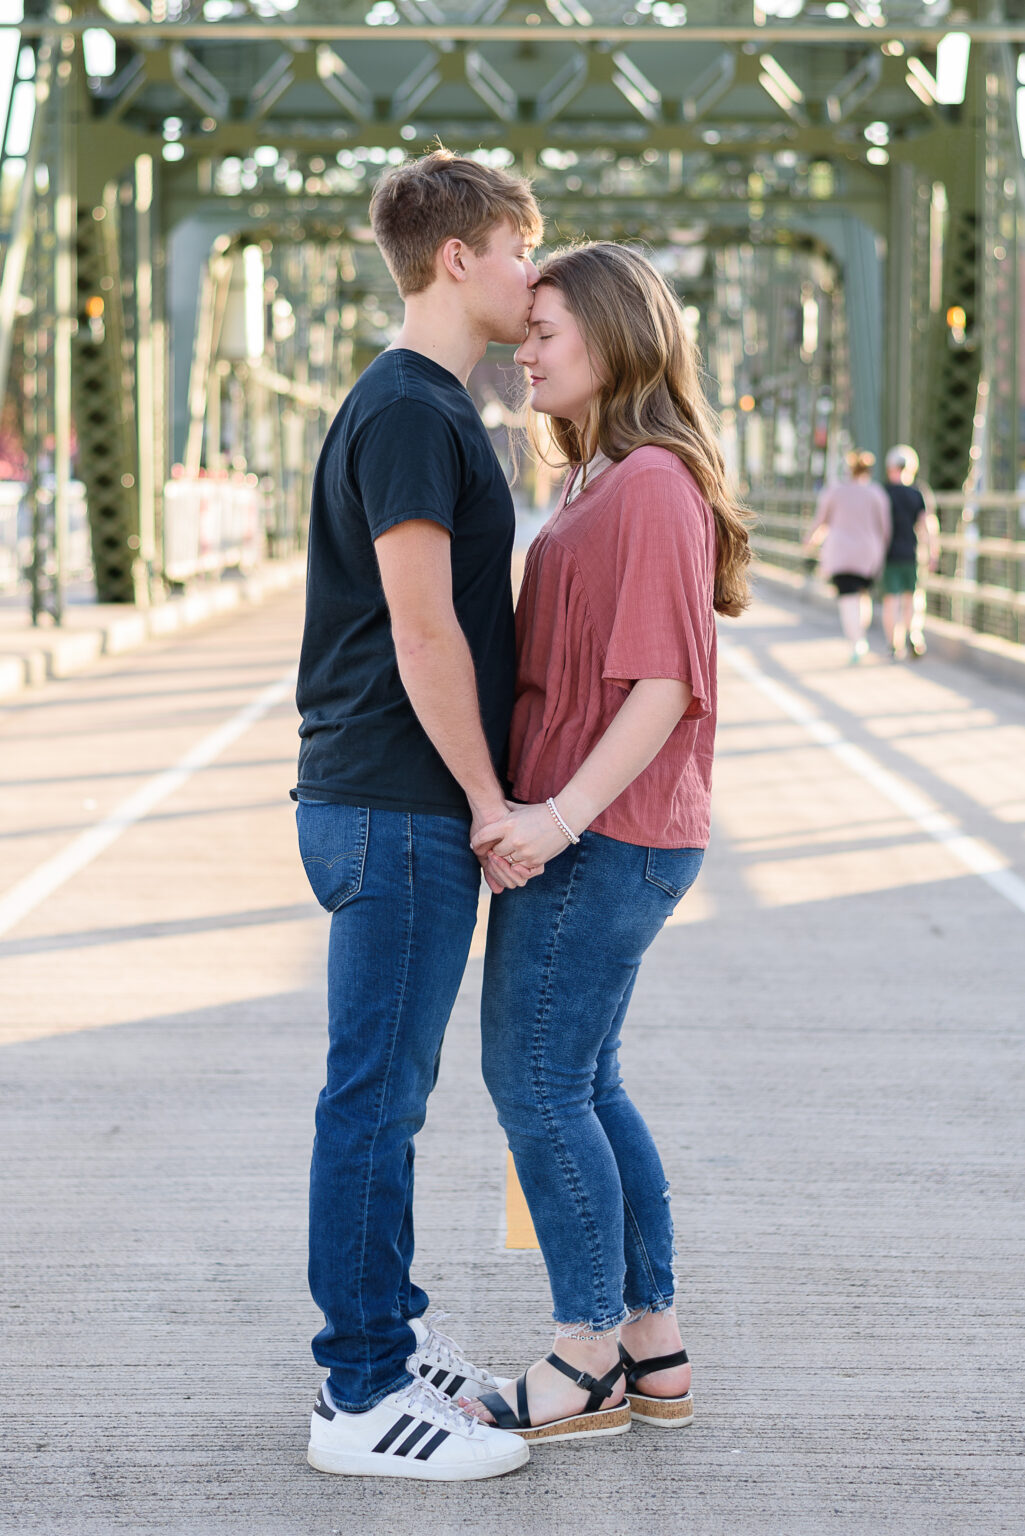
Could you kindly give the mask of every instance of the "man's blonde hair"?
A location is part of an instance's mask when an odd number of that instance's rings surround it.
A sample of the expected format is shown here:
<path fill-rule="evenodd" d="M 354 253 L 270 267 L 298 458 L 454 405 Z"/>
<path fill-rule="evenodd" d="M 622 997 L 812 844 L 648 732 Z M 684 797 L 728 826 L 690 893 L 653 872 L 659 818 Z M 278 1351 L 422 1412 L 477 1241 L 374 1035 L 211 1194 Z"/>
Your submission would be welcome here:
<path fill-rule="evenodd" d="M 403 299 L 423 291 L 435 280 L 435 255 L 447 239 L 461 239 L 478 255 L 486 251 L 493 229 L 508 219 L 531 248 L 540 242 L 544 224 L 528 180 L 440 148 L 422 157 L 406 162 L 384 175 L 375 187 L 370 204 L 370 216 L 375 238 Z"/>

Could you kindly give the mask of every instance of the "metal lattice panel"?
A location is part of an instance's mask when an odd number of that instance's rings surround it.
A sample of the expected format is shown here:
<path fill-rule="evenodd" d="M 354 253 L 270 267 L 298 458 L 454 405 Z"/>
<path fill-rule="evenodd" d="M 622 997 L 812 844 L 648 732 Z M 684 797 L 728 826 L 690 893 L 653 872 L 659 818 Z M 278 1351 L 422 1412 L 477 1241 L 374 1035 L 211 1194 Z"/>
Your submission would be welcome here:
<path fill-rule="evenodd" d="M 119 227 L 125 204 L 116 196 L 110 198 L 99 221 L 91 208 L 79 208 L 77 231 L 77 301 L 78 323 L 73 355 L 74 407 L 78 441 L 78 475 L 86 483 L 97 593 L 102 602 L 133 602 L 137 600 L 139 536 L 134 376 L 131 366 L 135 350 L 126 334 L 125 309 L 134 302 L 132 267 L 123 268 L 120 248 L 122 237 Z"/>
<path fill-rule="evenodd" d="M 820 16 L 811 30 L 778 23 L 755 28 L 750 5 L 599 4 L 471 4 L 461 0 L 369 0 L 325 6 L 304 0 L 271 22 L 272 7 L 262 8 L 264 25 L 243 6 L 206 6 L 203 12 L 230 17 L 217 27 L 191 8 L 176 27 L 151 28 L 168 46 L 155 49 L 142 26 L 119 27 L 119 72 L 95 91 L 97 117 L 158 136 L 169 117 L 180 123 L 179 139 L 189 156 L 247 154 L 257 135 L 284 150 L 330 153 L 347 146 L 401 147 L 421 144 L 439 133 L 456 148 L 499 147 L 534 156 L 544 148 L 694 151 L 791 147 L 804 156 L 827 153 L 844 141 L 857 150 L 865 124 L 883 118 L 900 138 L 927 131 L 931 117 L 912 67 L 927 77 L 936 64 L 928 37 L 909 45 L 874 28 L 839 27 Z M 892 4 L 887 11 L 903 36 L 914 22 L 936 23 L 934 7 Z"/>

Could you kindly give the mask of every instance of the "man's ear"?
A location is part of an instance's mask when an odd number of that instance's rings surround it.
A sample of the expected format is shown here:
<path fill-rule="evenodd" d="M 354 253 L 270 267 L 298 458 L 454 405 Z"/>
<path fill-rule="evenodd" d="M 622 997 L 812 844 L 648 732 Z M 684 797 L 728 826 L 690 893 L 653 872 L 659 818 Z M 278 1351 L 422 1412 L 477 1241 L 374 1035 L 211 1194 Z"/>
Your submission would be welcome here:
<path fill-rule="evenodd" d="M 467 257 L 469 253 L 465 242 L 457 238 L 450 238 L 440 247 L 438 255 L 440 265 L 448 275 L 459 282 L 465 281 L 468 276 Z"/>

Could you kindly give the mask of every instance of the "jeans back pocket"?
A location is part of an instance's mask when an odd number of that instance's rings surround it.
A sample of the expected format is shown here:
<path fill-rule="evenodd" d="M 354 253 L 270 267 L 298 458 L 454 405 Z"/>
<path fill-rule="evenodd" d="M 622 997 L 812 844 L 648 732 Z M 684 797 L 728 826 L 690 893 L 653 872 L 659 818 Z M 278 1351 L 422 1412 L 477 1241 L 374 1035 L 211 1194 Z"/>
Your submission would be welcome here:
<path fill-rule="evenodd" d="M 687 891 L 697 878 L 703 860 L 704 850 L 699 848 L 670 849 L 648 848 L 645 876 L 647 880 L 667 893 L 674 901 L 678 901 Z"/>
<path fill-rule="evenodd" d="M 300 853 L 309 882 L 316 898 L 327 911 L 335 912 L 358 893 L 362 884 L 369 832 L 369 811 L 365 808 L 332 803 L 299 802 L 296 811 Z"/>

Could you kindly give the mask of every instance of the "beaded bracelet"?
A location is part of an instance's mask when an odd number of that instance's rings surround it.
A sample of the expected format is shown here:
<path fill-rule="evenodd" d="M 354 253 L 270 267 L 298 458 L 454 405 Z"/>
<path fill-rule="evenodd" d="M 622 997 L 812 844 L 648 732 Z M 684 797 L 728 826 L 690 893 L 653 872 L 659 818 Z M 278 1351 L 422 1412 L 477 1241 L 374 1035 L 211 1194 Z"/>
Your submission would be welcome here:
<path fill-rule="evenodd" d="M 549 797 L 546 801 L 546 805 L 562 833 L 571 845 L 579 845 L 580 838 L 572 832 L 558 810 L 554 798 Z"/>

